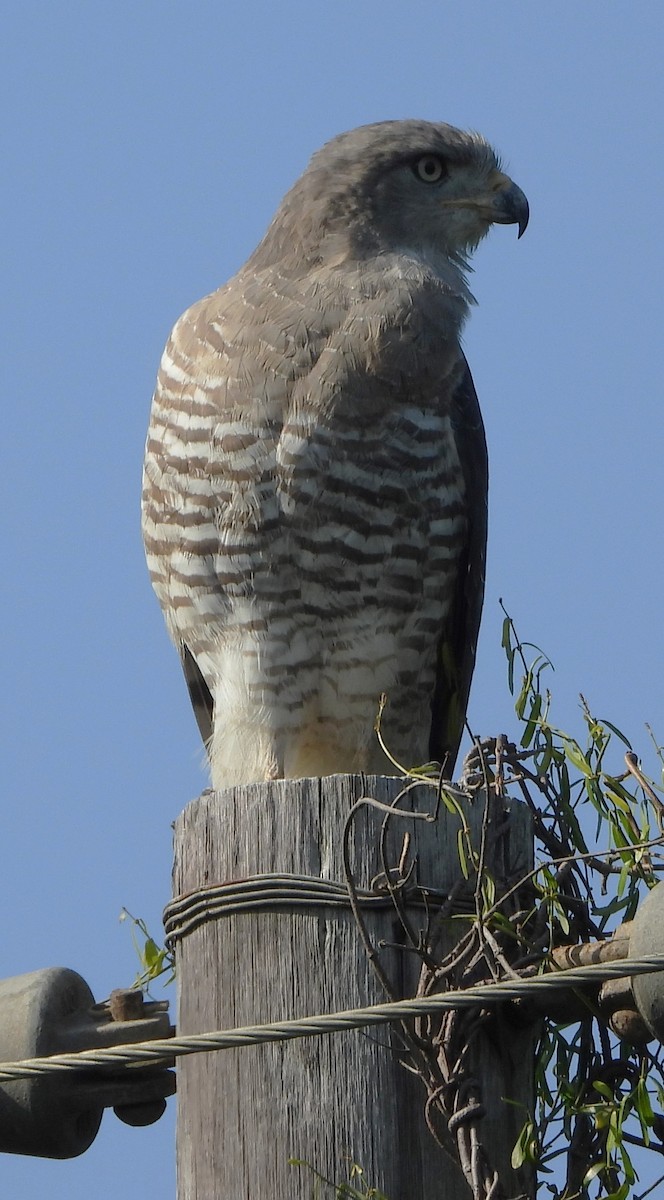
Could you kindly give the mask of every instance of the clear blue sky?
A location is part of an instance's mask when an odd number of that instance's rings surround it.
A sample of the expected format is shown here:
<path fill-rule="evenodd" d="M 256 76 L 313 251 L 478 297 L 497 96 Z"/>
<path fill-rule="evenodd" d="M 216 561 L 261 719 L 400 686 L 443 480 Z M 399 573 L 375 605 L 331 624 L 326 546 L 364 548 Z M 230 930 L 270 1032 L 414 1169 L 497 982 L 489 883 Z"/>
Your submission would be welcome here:
<path fill-rule="evenodd" d="M 55 964 L 78 969 L 100 999 L 133 979 L 135 963 L 128 930 L 117 922 L 123 904 L 159 931 L 161 908 L 169 896 L 171 821 L 206 784 L 197 733 L 178 666 L 147 579 L 139 536 L 140 464 L 154 374 L 169 327 L 186 306 L 230 276 L 259 240 L 281 196 L 321 142 L 341 130 L 379 119 L 417 116 L 479 129 L 495 143 L 531 202 L 531 226 L 518 244 L 513 229 L 496 229 L 475 258 L 477 301 L 465 342 L 486 420 L 491 462 L 490 550 L 485 617 L 469 716 L 481 735 L 515 729 L 499 644 L 502 595 L 524 636 L 541 644 L 556 663 L 554 719 L 580 733 L 576 696 L 582 690 L 597 713 L 622 726 L 648 760 L 645 720 L 664 738 L 662 695 L 662 393 L 663 7 L 660 1 L 559 3 L 372 0 L 228 4 L 22 0 L 4 15 L 0 78 L 7 124 L 2 159 L 3 498 L 5 565 L 3 584 L 3 930 L 0 977 Z M 93 1149 L 70 1163 L 0 1158 L 0 1193 L 23 1200 L 168 1196 L 174 1193 L 173 1104 L 153 1129 L 131 1130 L 107 1115 Z"/>

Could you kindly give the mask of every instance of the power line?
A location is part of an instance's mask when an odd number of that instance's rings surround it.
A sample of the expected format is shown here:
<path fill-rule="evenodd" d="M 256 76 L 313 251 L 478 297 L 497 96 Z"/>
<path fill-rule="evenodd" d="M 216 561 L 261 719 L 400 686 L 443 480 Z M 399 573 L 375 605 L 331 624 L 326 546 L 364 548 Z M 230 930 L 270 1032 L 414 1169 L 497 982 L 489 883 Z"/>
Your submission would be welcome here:
<path fill-rule="evenodd" d="M 581 987 L 617 977 L 632 976 L 664 970 L 664 955 L 652 955 L 632 960 L 627 959 L 553 972 L 521 980 L 507 980 L 421 998 L 393 1002 L 273 1023 L 243 1027 L 175 1038 L 161 1039 L 0 1064 L 0 1082 L 60 1072 L 88 1070 L 101 1066 L 117 1067 L 155 1063 L 166 1065 L 175 1058 L 193 1054 L 249 1045 L 277 1042 L 362 1028 L 449 1010 L 529 998 L 534 993 Z"/>

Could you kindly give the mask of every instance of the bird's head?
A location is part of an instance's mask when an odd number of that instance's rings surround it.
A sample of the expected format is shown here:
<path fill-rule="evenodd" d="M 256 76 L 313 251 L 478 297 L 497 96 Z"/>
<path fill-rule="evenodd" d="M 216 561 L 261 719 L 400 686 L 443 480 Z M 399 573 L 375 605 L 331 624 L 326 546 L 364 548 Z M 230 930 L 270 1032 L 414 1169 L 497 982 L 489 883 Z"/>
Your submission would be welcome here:
<path fill-rule="evenodd" d="M 494 223 L 517 224 L 520 238 L 528 222 L 529 210 L 525 194 L 502 170 L 496 153 L 482 137 L 447 125 L 417 120 L 401 120 L 363 126 L 334 138 L 314 155 L 307 169 L 284 199 L 262 247 L 281 254 L 290 244 L 306 262 L 355 259 L 408 249 L 434 262 L 441 257 L 461 265 Z"/>

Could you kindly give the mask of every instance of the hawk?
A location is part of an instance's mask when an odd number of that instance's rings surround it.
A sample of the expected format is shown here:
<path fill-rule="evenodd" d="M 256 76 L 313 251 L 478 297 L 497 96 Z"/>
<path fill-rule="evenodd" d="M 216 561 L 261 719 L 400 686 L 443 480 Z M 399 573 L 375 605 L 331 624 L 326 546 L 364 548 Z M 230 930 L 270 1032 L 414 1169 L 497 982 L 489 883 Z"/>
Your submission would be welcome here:
<path fill-rule="evenodd" d="M 495 222 L 526 228 L 529 207 L 522 191 L 503 173 L 497 155 L 483 137 L 440 123 L 403 119 L 359 127 L 326 143 L 285 197 L 258 248 L 229 282 L 188 309 L 175 325 L 161 362 L 152 407 L 144 470 L 143 533 L 151 578 L 184 669 L 216 789 L 252 781 L 363 771 L 395 773 L 376 736 L 377 711 L 384 696 L 380 735 L 391 756 L 405 767 L 436 759 L 450 774 L 460 739 L 475 656 L 483 592 L 487 503 L 487 459 L 481 412 L 459 339 L 472 297 L 467 285 L 468 256 Z"/>

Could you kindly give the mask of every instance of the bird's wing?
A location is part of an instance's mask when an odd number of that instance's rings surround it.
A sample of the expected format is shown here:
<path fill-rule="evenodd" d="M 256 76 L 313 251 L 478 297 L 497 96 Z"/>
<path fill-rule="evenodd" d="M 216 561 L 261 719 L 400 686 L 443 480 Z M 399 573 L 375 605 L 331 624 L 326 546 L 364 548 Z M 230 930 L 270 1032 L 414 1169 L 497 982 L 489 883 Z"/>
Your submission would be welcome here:
<path fill-rule="evenodd" d="M 206 746 L 213 734 L 214 702 L 204 654 L 205 626 L 223 622 L 223 588 L 216 576 L 215 558 L 219 545 L 219 521 L 237 531 L 236 541 L 246 537 L 248 554 L 257 537 L 262 554 L 261 523 L 266 505 L 276 507 L 276 479 L 268 497 L 262 484 L 274 455 L 274 446 L 295 379 L 308 372 L 324 333 L 304 329 L 298 297 L 289 296 L 284 280 L 270 302 L 269 276 L 262 281 L 241 275 L 195 304 L 176 322 L 162 359 L 153 401 L 144 472 L 143 505 L 143 534 L 151 577 L 179 655 L 199 730 Z M 213 613 L 209 606 L 217 595 L 221 609 Z M 286 363 L 285 342 L 290 338 L 290 362 Z M 326 330 L 323 313 L 315 324 Z M 195 620 L 198 602 L 204 616 Z"/>
<path fill-rule="evenodd" d="M 478 400 L 469 367 L 464 357 L 463 371 L 452 400 L 453 422 L 466 491 L 468 527 L 464 549 L 459 563 L 456 587 L 452 605 L 438 649 L 437 676 L 432 708 L 430 743 L 430 759 L 444 764 L 446 777 L 451 778 L 463 730 L 476 651 L 484 592 L 487 528 L 488 461 L 484 428 Z"/>
<path fill-rule="evenodd" d="M 180 642 L 180 658 L 193 710 L 203 742 L 207 746 L 212 736 L 214 715 L 214 702 L 209 688 L 198 666 L 194 657 L 185 642 Z"/>

